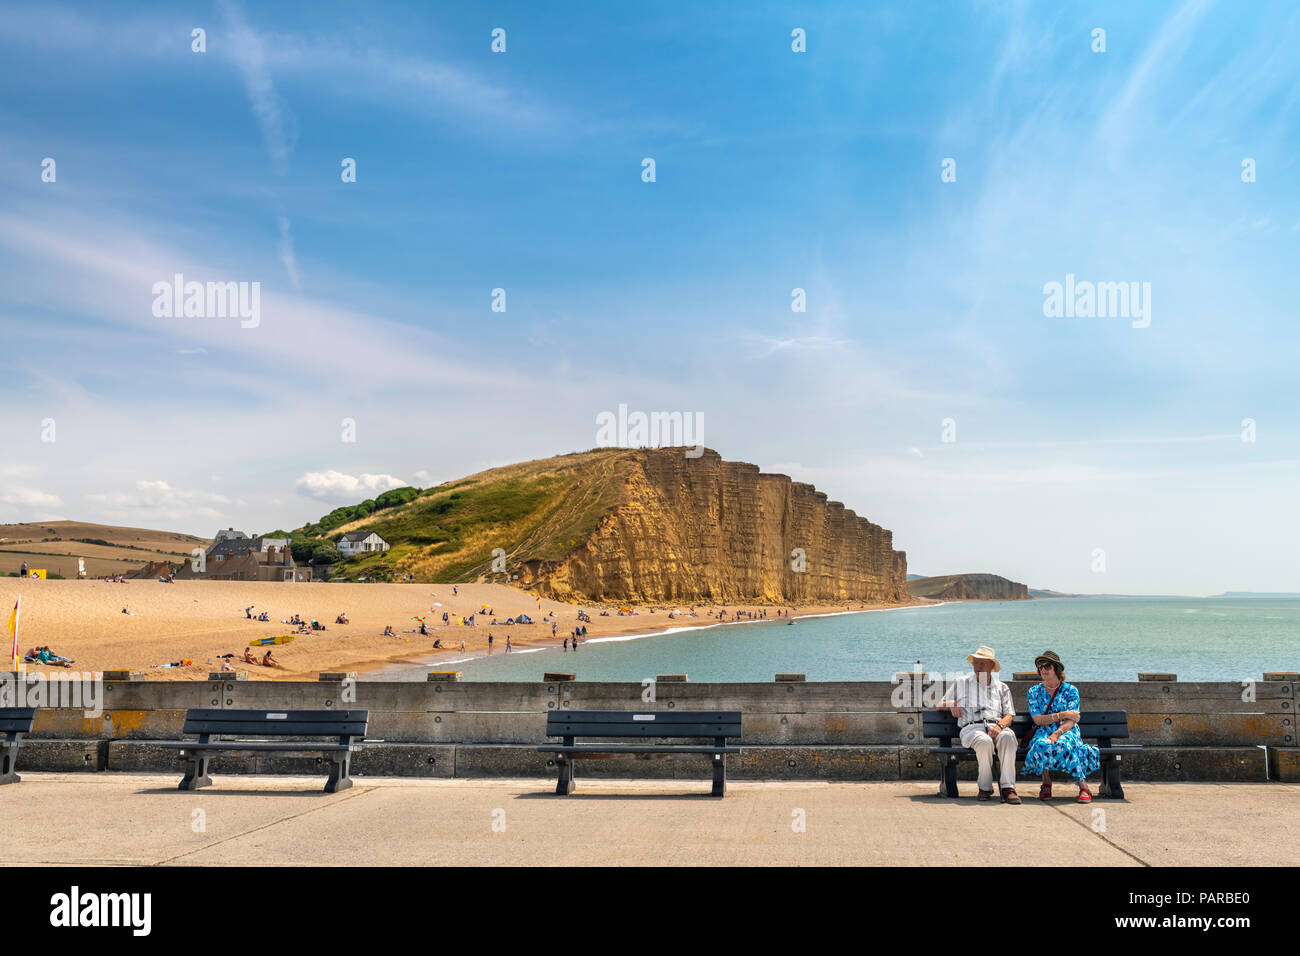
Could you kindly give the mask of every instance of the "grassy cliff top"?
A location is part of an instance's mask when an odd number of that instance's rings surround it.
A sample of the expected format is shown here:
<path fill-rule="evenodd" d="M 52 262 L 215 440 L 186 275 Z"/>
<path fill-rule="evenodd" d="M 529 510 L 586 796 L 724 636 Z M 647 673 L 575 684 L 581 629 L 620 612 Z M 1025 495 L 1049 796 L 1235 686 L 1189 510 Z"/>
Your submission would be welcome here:
<path fill-rule="evenodd" d="M 422 491 L 412 500 L 331 529 L 328 536 L 332 541 L 347 531 L 372 530 L 390 544 L 391 550 L 348 563 L 347 577 L 415 574 L 417 579 L 441 582 L 473 581 L 491 570 L 493 548 L 504 548 L 510 566 L 529 560 L 554 561 L 564 557 L 580 544 L 621 500 L 628 471 L 638 451 L 611 447 L 498 467 Z"/>

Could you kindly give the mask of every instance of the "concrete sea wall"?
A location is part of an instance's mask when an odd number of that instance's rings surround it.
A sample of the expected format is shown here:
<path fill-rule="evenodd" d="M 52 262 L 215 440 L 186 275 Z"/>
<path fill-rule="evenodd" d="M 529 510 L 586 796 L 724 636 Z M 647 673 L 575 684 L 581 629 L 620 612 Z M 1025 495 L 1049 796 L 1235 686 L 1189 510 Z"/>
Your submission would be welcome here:
<path fill-rule="evenodd" d="M 859 780 L 938 779 L 937 758 L 926 756 L 918 705 L 929 702 L 911 695 L 911 682 L 656 683 L 652 703 L 640 682 L 251 682 L 234 680 L 187 682 L 105 681 L 103 713 L 92 718 L 72 708 L 42 708 L 18 759 L 18 770 L 159 771 L 181 771 L 176 753 L 157 746 L 160 740 L 179 740 L 187 708 L 260 709 L 368 709 L 370 718 L 367 747 L 354 758 L 354 774 L 439 777 L 554 776 L 552 759 L 535 751 L 545 741 L 546 714 L 552 710 L 742 710 L 742 753 L 727 762 L 732 778 Z M 1300 781 L 1300 751 L 1296 731 L 1297 682 L 1260 680 L 1244 688 L 1241 682 L 1079 682 L 1083 710 L 1127 710 L 1133 743 L 1144 744 L 1143 754 L 1126 759 L 1125 779 L 1171 781 Z M 676 777 L 702 779 L 708 772 L 705 758 L 618 759 L 582 761 L 579 777 Z M 212 774 L 284 772 L 325 773 L 317 756 L 231 753 L 213 759 Z M 1026 710 L 1027 682 L 1009 682 L 1019 710 Z M 972 780 L 973 763 L 961 769 Z"/>

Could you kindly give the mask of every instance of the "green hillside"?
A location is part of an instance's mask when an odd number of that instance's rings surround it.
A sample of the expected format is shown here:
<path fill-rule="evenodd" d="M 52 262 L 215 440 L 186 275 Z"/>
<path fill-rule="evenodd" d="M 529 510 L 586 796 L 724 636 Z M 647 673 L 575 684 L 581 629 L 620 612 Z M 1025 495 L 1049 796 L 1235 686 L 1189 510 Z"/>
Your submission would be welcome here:
<path fill-rule="evenodd" d="M 349 508 L 342 508 L 291 532 L 295 560 L 305 561 L 348 531 L 372 530 L 390 544 L 391 550 L 334 565 L 335 576 L 347 579 L 394 580 L 413 573 L 417 580 L 435 582 L 471 582 L 490 575 L 493 548 L 505 549 L 510 567 L 527 560 L 559 560 L 580 544 L 619 501 L 633 452 L 623 449 L 599 449 L 497 468 L 428 489 L 402 488 Z"/>

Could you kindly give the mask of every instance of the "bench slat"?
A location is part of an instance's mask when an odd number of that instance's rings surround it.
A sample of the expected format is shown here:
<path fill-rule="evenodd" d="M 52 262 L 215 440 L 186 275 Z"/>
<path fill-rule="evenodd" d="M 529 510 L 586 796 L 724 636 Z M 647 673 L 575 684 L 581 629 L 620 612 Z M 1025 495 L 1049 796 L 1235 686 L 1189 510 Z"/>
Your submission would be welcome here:
<path fill-rule="evenodd" d="M 0 733 L 31 733 L 33 723 L 37 708 L 31 707 L 9 707 L 0 709 Z"/>
<path fill-rule="evenodd" d="M 715 747 L 691 746 L 658 747 L 654 746 L 625 744 L 597 744 L 577 745 L 570 746 L 546 745 L 538 747 L 540 753 L 569 753 L 573 754 L 584 753 L 610 753 L 709 754 L 721 753 L 730 754 L 740 754 L 741 748 L 734 746 Z"/>
<path fill-rule="evenodd" d="M 363 748 L 358 744 L 347 745 L 305 742 L 299 744 L 284 742 L 222 741 L 204 744 L 195 742 L 190 743 L 176 742 L 162 742 L 157 745 L 163 748 L 190 751 L 287 751 L 310 752 L 328 752 L 357 751 Z"/>
<path fill-rule="evenodd" d="M 367 721 L 356 721 L 336 722 L 331 724 L 278 722 L 234 723 L 199 721 L 186 721 L 182 733 L 191 734 L 210 734 L 226 736 L 332 736 L 346 735 L 355 736 L 366 734 Z"/>
<path fill-rule="evenodd" d="M 186 734 L 297 736 L 364 736 L 368 723 L 368 710 L 321 711 L 227 710 L 192 709 L 187 712 L 182 732 Z M 278 715 L 271 719 L 270 714 Z"/>
<path fill-rule="evenodd" d="M 647 726 L 578 723 L 566 724 L 548 725 L 547 736 L 662 738 L 716 737 L 720 736 L 737 737 L 741 735 L 740 725 L 716 724 L 690 724 Z"/>
<path fill-rule="evenodd" d="M 743 714 L 739 711 L 655 711 L 651 710 L 637 711 L 548 711 L 548 721 L 578 719 L 600 723 L 614 723 L 622 721 L 640 723 L 644 721 L 632 719 L 635 717 L 652 718 L 643 722 L 663 723 L 686 723 L 716 721 L 739 724 Z"/>
<path fill-rule="evenodd" d="M 287 710 L 263 709 L 253 710 L 231 709 L 187 709 L 186 720 L 206 720 L 261 721 L 268 720 L 272 723 L 278 723 L 282 721 L 305 722 L 328 722 L 342 720 L 364 720 L 368 718 L 368 710 Z M 269 714 L 285 715 L 272 719 L 267 718 Z"/>

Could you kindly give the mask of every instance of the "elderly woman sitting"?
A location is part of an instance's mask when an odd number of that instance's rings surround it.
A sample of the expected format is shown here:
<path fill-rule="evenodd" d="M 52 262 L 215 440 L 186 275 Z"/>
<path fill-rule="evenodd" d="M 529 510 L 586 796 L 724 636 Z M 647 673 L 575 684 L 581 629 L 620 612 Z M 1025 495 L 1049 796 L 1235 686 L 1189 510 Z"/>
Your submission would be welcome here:
<path fill-rule="evenodd" d="M 1078 802 L 1091 802 L 1092 795 L 1085 781 L 1086 776 L 1100 768 L 1099 749 L 1084 742 L 1078 730 L 1080 697 L 1076 687 L 1063 681 L 1064 667 L 1058 655 L 1051 651 L 1046 651 L 1034 661 L 1042 682 L 1028 691 L 1028 702 L 1036 730 L 1026 753 L 1024 768 L 1026 774 L 1041 774 L 1040 800 L 1048 800 L 1052 797 L 1050 771 L 1055 770 L 1069 774 L 1079 785 Z"/>

